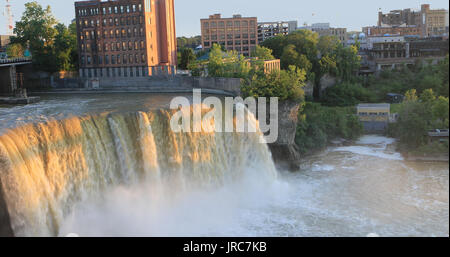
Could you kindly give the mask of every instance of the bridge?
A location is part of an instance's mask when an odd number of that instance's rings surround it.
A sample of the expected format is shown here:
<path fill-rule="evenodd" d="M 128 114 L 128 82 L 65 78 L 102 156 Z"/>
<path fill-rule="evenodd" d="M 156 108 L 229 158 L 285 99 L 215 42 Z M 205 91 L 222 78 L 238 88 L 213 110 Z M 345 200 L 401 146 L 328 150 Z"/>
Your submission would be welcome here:
<path fill-rule="evenodd" d="M 22 58 L 14 58 L 4 59 L 0 59 L 0 67 L 5 67 L 21 65 L 31 64 L 32 62 L 32 58 L 30 57 L 24 57 Z"/>
<path fill-rule="evenodd" d="M 15 94 L 18 88 L 20 88 L 23 83 L 23 75 L 28 67 L 32 64 L 32 58 L 28 57 L 23 57 L 25 58 L 20 58 L 0 59 L 0 95 L 7 96 L 11 96 Z"/>

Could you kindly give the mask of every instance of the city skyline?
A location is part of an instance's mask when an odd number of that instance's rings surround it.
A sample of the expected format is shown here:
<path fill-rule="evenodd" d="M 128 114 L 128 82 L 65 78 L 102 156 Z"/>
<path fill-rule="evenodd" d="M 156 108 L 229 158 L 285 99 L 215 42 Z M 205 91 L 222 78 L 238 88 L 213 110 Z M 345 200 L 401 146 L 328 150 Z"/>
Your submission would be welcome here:
<path fill-rule="evenodd" d="M 361 27 L 376 25 L 378 17 L 377 13 L 380 7 L 383 12 L 389 12 L 389 10 L 410 8 L 415 9 L 419 9 L 421 4 L 429 3 L 432 9 L 449 9 L 449 5 L 448 1 L 442 0 L 418 1 L 414 0 L 408 0 L 390 1 L 384 0 L 376 2 L 366 2 L 351 0 L 344 1 L 346 4 L 320 0 L 313 2 L 304 3 L 294 0 L 284 0 L 276 1 L 281 8 L 268 8 L 271 2 L 270 0 L 259 0 L 257 5 L 254 4 L 255 1 L 246 1 L 230 0 L 225 3 L 222 1 L 201 0 L 187 1 L 175 0 L 176 31 L 178 36 L 193 36 L 200 35 L 200 18 L 207 18 L 210 14 L 221 13 L 223 17 L 230 17 L 234 14 L 241 14 L 244 16 L 254 16 L 258 17 L 258 21 L 278 21 L 297 20 L 300 28 L 305 23 L 309 24 L 323 22 L 328 22 L 334 27 L 343 27 L 348 29 L 348 31 L 361 31 Z M 71 20 L 75 18 L 74 0 L 69 0 L 71 8 L 67 8 L 67 1 L 47 0 L 38 0 L 37 2 L 44 6 L 51 5 L 53 15 L 61 22 L 68 24 Z M 24 4 L 29 0 L 16 0 L 12 2 L 12 9 L 14 16 L 14 21 L 19 20 L 24 10 Z M 6 24 L 7 18 L 3 15 L 0 20 L 0 34 L 6 34 Z M 5 1 L 1 0 L 1 8 L 4 9 Z M 324 10 L 324 6 L 330 7 Z M 353 6 L 350 11 L 349 6 Z M 357 12 L 351 10 L 358 10 Z"/>

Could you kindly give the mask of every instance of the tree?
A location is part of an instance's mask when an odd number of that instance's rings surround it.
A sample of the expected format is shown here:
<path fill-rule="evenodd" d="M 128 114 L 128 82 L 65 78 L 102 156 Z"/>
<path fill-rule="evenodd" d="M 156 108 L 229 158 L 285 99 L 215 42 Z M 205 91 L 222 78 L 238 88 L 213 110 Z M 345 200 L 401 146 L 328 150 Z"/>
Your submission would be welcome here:
<path fill-rule="evenodd" d="M 217 44 L 214 44 L 210 50 L 208 68 L 208 72 L 209 76 L 214 77 L 222 77 L 224 73 L 224 69 L 223 54 L 221 47 Z"/>
<path fill-rule="evenodd" d="M 15 44 L 9 44 L 6 50 L 7 54 L 9 58 L 15 58 L 24 57 L 24 53 L 25 49 L 22 45 L 18 43 L 13 43 Z"/>
<path fill-rule="evenodd" d="M 189 66 L 191 63 L 195 62 L 196 58 L 194 51 L 190 48 L 183 48 L 181 51 L 180 59 L 179 64 L 180 69 L 186 70 Z"/>
<path fill-rule="evenodd" d="M 424 91 L 423 92 L 420 96 L 420 99 L 422 103 L 432 103 L 436 98 L 436 97 L 432 89 L 428 89 Z"/>
<path fill-rule="evenodd" d="M 255 75 L 241 88 L 245 97 L 278 97 L 281 101 L 286 100 L 302 101 L 304 97 L 304 93 L 303 88 L 305 84 L 306 72 L 291 65 L 288 70 L 274 71 L 269 74 L 263 74 Z"/>
<path fill-rule="evenodd" d="M 317 46 L 318 50 L 322 56 L 327 55 L 333 54 L 336 50 L 337 49 L 339 44 L 341 44 L 337 37 L 333 36 L 322 36 L 321 38 L 320 36 Z"/>
<path fill-rule="evenodd" d="M 256 46 L 255 50 L 251 52 L 251 57 L 256 57 L 261 60 L 272 60 L 276 58 L 272 55 L 272 53 L 273 51 L 271 49 L 264 47 L 260 46 Z"/>
<path fill-rule="evenodd" d="M 408 90 L 405 94 L 405 101 L 412 102 L 416 102 L 418 100 L 417 93 L 416 89 L 410 89 L 412 90 Z"/>
<path fill-rule="evenodd" d="M 33 57 L 34 65 L 44 70 L 53 71 L 57 69 L 55 62 L 52 55 L 52 48 L 57 31 L 54 27 L 57 23 L 51 12 L 50 6 L 48 6 L 44 9 L 41 5 L 36 2 L 25 3 L 25 10 L 20 21 L 17 22 L 14 31 L 17 36 L 12 40 L 16 43 L 19 43 L 26 48 L 28 45 Z"/>
<path fill-rule="evenodd" d="M 69 30 L 64 24 L 60 23 L 55 26 L 57 33 L 55 37 L 53 48 L 55 60 L 57 66 L 57 70 L 64 71 L 73 70 L 71 59 L 71 53 L 74 46 L 72 45 L 71 36 Z"/>

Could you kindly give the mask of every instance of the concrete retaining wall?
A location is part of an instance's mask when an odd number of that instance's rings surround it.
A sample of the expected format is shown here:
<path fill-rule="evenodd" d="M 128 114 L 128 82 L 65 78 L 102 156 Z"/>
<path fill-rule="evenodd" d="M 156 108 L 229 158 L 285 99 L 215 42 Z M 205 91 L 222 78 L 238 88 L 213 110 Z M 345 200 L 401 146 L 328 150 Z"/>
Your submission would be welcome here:
<path fill-rule="evenodd" d="M 91 78 L 51 79 L 50 84 L 48 88 L 59 89 L 104 89 L 108 90 L 139 91 L 165 89 L 169 90 L 190 89 L 196 88 L 218 90 L 230 93 L 234 95 L 240 95 L 241 80 L 237 78 L 220 78 L 198 77 L 176 76 L 167 75 L 169 76 L 145 77 L 119 77 L 113 78 L 111 77 Z"/>

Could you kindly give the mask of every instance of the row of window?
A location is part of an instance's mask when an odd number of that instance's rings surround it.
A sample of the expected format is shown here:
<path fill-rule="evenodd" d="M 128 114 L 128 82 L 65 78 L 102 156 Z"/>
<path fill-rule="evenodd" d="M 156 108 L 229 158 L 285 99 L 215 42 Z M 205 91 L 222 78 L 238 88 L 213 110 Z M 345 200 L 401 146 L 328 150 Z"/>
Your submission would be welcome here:
<path fill-rule="evenodd" d="M 236 46 L 243 45 L 256 45 L 256 40 L 247 40 L 239 41 L 241 40 L 236 40 L 235 42 L 234 40 L 234 44 L 233 43 L 233 41 L 226 41 L 214 42 L 206 41 L 204 42 L 204 46 L 207 47 L 214 45 L 212 44 L 226 45 L 236 45 Z"/>
<path fill-rule="evenodd" d="M 102 19 L 102 25 L 103 27 L 110 26 L 119 26 L 143 24 L 144 22 L 144 18 L 141 14 L 141 16 L 130 16 L 118 18 L 113 18 L 111 17 Z M 100 26 L 100 19 L 92 20 L 87 19 L 83 19 L 78 21 L 80 29 L 81 28 L 98 27 Z M 149 19 L 149 23 L 151 24 L 151 19 Z"/>
<path fill-rule="evenodd" d="M 94 69 L 83 69 L 82 72 L 82 77 L 98 77 L 96 76 L 105 77 L 103 76 L 110 77 L 122 77 L 122 69 L 111 68 L 107 67 L 105 70 L 106 72 L 104 73 L 103 69 L 98 69 L 100 70 Z M 147 67 L 136 67 L 136 73 L 134 73 L 133 69 L 129 69 L 129 71 L 126 67 L 123 71 L 123 76 L 126 77 L 131 76 L 129 77 L 134 77 L 134 76 L 138 77 L 145 76 Z"/>
<path fill-rule="evenodd" d="M 252 20 L 251 21 L 247 21 L 243 20 L 245 21 L 226 21 L 228 22 L 223 21 L 215 22 L 216 21 L 208 22 L 203 22 L 203 27 L 206 28 L 224 28 L 226 23 L 227 28 L 228 27 L 241 27 L 256 26 L 256 21 Z"/>
<path fill-rule="evenodd" d="M 378 112 L 380 113 L 374 112 L 369 112 L 371 113 L 364 112 L 359 113 L 360 116 L 387 116 L 390 114 L 386 112 Z"/>
<path fill-rule="evenodd" d="M 88 43 L 86 44 L 81 44 L 81 50 L 90 52 L 91 51 L 98 52 L 105 51 L 118 51 L 123 50 L 121 51 L 134 50 L 145 50 L 146 46 L 144 41 L 127 41 L 129 42 L 104 43 L 103 46 L 100 42 L 96 45 L 92 45 Z M 149 48 L 153 48 L 152 44 Z"/>
<path fill-rule="evenodd" d="M 95 56 L 97 55 L 92 56 L 81 56 L 81 65 L 82 67 L 86 65 L 100 65 L 104 64 L 106 65 L 113 64 L 111 65 L 120 64 L 137 64 L 146 63 L 146 58 L 145 54 L 125 54 L 121 55 L 120 54 L 116 55 Z M 152 63 L 153 61 L 153 56 L 152 58 Z"/>
<path fill-rule="evenodd" d="M 101 8 L 102 13 L 103 15 L 110 14 L 126 13 L 137 12 L 137 11 L 142 12 L 142 4 L 134 4 L 132 5 L 127 5 L 115 6 L 105 7 Z M 101 12 L 99 8 L 89 8 L 87 9 L 78 9 L 78 15 L 81 16 L 90 16 L 97 15 Z"/>
<path fill-rule="evenodd" d="M 96 40 L 100 35 L 101 34 L 103 38 L 103 39 L 110 38 L 124 38 L 139 37 L 143 37 L 145 36 L 145 32 L 143 27 L 138 28 L 134 27 L 132 30 L 131 28 L 125 29 L 126 28 L 111 30 L 104 30 L 102 34 L 100 31 L 91 30 L 93 31 L 86 31 L 80 35 L 80 39 L 81 41 L 86 40 Z M 152 37 L 152 32 L 150 32 L 149 36 Z"/>
<path fill-rule="evenodd" d="M 201 31 L 205 34 L 226 34 L 224 33 L 230 34 L 235 33 L 233 34 L 250 33 L 255 33 L 257 29 L 253 28 L 238 28 L 216 29 L 210 29 L 206 28 Z"/>
<path fill-rule="evenodd" d="M 216 40 L 221 39 L 219 40 L 232 39 L 241 39 L 241 38 L 245 39 L 252 38 L 250 39 L 255 39 L 256 38 L 256 34 L 233 34 L 227 34 L 225 38 L 225 35 L 204 35 L 204 40 Z"/>

